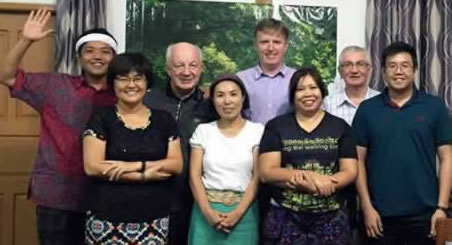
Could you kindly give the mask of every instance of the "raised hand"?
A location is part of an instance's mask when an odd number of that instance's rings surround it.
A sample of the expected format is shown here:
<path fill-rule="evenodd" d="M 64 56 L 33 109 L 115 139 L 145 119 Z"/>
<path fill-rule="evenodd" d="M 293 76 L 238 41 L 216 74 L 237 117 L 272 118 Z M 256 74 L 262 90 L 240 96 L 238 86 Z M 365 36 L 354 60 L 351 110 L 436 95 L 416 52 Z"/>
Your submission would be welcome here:
<path fill-rule="evenodd" d="M 51 16 L 51 11 L 47 9 L 39 9 L 39 10 L 31 12 L 26 22 L 25 22 L 22 34 L 22 37 L 27 40 L 32 41 L 36 41 L 41 39 L 53 32 L 53 30 L 48 28 L 47 26 Z"/>

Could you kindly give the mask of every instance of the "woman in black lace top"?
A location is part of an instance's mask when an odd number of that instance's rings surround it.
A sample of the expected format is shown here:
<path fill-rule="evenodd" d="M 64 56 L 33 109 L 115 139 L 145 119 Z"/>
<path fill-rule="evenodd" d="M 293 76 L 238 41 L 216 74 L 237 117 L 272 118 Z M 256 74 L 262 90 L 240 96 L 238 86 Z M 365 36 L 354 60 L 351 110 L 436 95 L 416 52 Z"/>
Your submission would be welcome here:
<path fill-rule="evenodd" d="M 100 108 L 91 118 L 84 134 L 83 146 L 84 154 L 84 167 L 86 174 L 93 177 L 92 187 L 90 193 L 85 240 L 87 244 L 166 244 L 168 231 L 171 182 L 171 176 L 180 173 L 182 169 L 182 159 L 176 125 L 171 115 L 165 112 L 151 109 L 145 106 L 142 101 L 146 91 L 152 83 L 152 65 L 142 54 L 125 53 L 115 57 L 108 68 L 107 84 L 115 90 L 118 100 L 116 106 Z"/>

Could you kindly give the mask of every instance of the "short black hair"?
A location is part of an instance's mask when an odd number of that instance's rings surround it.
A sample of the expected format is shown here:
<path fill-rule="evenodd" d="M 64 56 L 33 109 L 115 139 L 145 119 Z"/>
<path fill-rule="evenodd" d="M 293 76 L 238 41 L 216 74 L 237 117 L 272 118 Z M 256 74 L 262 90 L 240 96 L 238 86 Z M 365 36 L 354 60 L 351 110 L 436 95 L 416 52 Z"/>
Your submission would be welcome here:
<path fill-rule="evenodd" d="M 140 75 L 144 75 L 146 79 L 147 83 L 147 87 L 148 89 L 153 86 L 154 80 L 152 69 L 152 64 L 143 54 L 139 53 L 123 53 L 114 57 L 109 64 L 107 74 L 107 84 L 109 88 L 113 89 L 114 81 L 117 76 L 126 75 L 133 71 L 134 71 Z"/>
<path fill-rule="evenodd" d="M 257 25 L 254 32 L 254 38 L 256 38 L 258 32 L 266 32 L 270 31 L 275 32 L 281 32 L 287 41 L 289 37 L 289 30 L 287 26 L 281 21 L 271 18 L 266 18 L 261 20 L 260 20 Z"/>
<path fill-rule="evenodd" d="M 386 61 L 388 57 L 393 56 L 400 53 L 407 53 L 411 56 L 414 68 L 417 69 L 418 65 L 417 58 L 416 49 L 412 46 L 404 42 L 399 41 L 397 42 L 392 43 L 385 48 L 382 53 L 381 65 L 383 69 L 386 67 Z"/>
<path fill-rule="evenodd" d="M 244 99 L 242 106 L 241 113 L 242 117 L 246 119 L 249 119 L 249 109 L 250 105 L 249 98 L 247 91 L 243 82 L 237 75 L 231 74 L 224 74 L 216 77 L 214 81 L 212 83 L 210 87 L 209 92 L 210 95 L 208 99 L 209 110 L 212 115 L 214 120 L 218 120 L 220 117 L 214 106 L 213 100 L 215 89 L 217 85 L 224 81 L 231 81 L 235 83 L 240 88 L 242 95 Z"/>
<path fill-rule="evenodd" d="M 83 37 L 90 34 L 96 34 L 94 33 L 100 34 L 104 34 L 110 36 L 117 44 L 117 41 L 111 33 L 109 32 L 104 28 L 93 28 L 85 31 L 80 35 L 79 35 L 74 44 L 74 51 L 75 49 L 75 45 L 79 39 L 80 40 Z M 83 46 L 87 43 L 85 43 L 81 45 L 77 51 L 78 51 L 78 55 L 80 55 L 83 48 Z M 114 49 L 112 48 L 113 53 L 116 53 Z"/>
<path fill-rule="evenodd" d="M 325 98 L 328 94 L 328 92 L 321 76 L 316 67 L 312 65 L 308 65 L 300 68 L 293 74 L 290 80 L 289 87 L 289 100 L 291 105 L 295 104 L 294 103 L 294 98 L 300 79 L 305 77 L 307 76 L 311 76 L 320 90 L 322 98 Z"/>

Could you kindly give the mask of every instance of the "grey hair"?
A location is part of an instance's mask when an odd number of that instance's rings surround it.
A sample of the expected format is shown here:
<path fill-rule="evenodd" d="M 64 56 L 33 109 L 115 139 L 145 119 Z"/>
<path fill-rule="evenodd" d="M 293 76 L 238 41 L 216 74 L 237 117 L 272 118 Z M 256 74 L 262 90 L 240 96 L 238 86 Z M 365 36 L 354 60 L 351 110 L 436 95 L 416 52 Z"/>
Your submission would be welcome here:
<path fill-rule="evenodd" d="M 348 46 L 344 48 L 341 52 L 339 56 L 339 64 L 342 64 L 345 53 L 352 52 L 357 52 L 364 53 L 365 55 L 366 62 L 370 63 L 368 64 L 372 64 L 371 61 L 370 56 L 366 49 L 362 47 L 354 45 L 350 46 Z"/>
<path fill-rule="evenodd" d="M 172 53 L 172 47 L 176 45 L 182 43 L 180 42 L 178 43 L 174 43 L 169 45 L 166 50 L 166 63 L 168 66 Z M 186 43 L 189 44 L 196 48 L 197 52 L 198 51 L 201 63 L 203 62 L 203 55 L 202 51 L 199 46 L 195 45 L 191 43 Z"/>

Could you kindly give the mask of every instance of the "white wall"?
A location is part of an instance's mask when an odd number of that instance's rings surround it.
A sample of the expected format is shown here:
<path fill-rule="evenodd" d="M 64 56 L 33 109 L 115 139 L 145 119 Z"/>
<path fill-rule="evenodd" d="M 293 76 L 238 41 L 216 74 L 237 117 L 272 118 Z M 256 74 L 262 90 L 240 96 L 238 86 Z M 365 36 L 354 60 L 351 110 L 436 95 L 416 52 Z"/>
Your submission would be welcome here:
<path fill-rule="evenodd" d="M 119 53 L 125 51 L 125 42 L 126 24 L 125 26 L 126 18 L 126 0 L 107 0 L 106 9 L 107 7 L 107 28 L 117 40 L 119 45 L 118 49 Z"/>
<path fill-rule="evenodd" d="M 58 0 L 13 0 L 0 0 L 0 3 L 23 3 L 38 4 L 55 5 L 57 1 Z"/>

